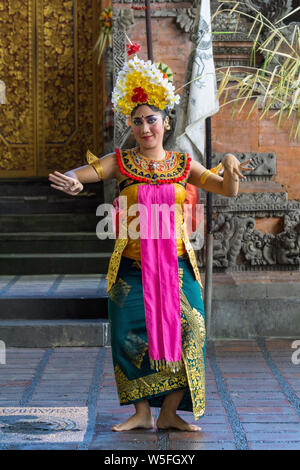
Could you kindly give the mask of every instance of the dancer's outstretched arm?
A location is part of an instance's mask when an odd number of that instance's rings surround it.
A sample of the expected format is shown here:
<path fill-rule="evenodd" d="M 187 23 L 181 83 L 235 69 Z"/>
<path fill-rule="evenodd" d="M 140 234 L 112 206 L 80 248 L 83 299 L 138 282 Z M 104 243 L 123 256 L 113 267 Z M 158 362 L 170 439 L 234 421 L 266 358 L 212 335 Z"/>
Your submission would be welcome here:
<path fill-rule="evenodd" d="M 248 167 L 246 166 L 251 163 L 251 159 L 248 160 L 242 163 L 232 154 L 227 154 L 222 162 L 224 170 L 223 176 L 218 175 L 211 172 L 198 162 L 192 160 L 188 179 L 188 183 L 192 184 L 207 191 L 229 197 L 234 197 L 238 194 L 239 186 L 239 178 L 246 179 L 242 172 L 245 171 L 250 171 L 254 169 L 252 166 Z"/>
<path fill-rule="evenodd" d="M 95 162 L 68 171 L 64 173 L 57 171 L 49 174 L 48 178 L 51 182 L 50 186 L 56 189 L 71 195 L 77 195 L 83 188 L 83 184 L 98 182 L 102 180 L 106 180 L 116 178 L 118 168 L 115 153 L 111 153 L 99 159 Z"/>

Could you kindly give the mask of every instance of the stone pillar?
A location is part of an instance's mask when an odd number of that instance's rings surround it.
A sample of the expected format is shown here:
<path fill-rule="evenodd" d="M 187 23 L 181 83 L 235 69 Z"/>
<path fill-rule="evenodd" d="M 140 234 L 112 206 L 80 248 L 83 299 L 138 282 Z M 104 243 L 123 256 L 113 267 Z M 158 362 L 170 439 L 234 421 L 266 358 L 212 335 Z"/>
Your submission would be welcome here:
<path fill-rule="evenodd" d="M 113 52 L 112 56 L 113 84 L 115 84 L 118 73 L 122 68 L 126 60 L 126 39 L 125 32 L 134 22 L 134 17 L 132 9 L 115 9 L 113 12 Z M 112 150 L 113 152 L 116 147 L 122 147 L 123 143 L 127 140 L 128 135 L 125 117 L 119 113 L 114 113 L 114 131 Z M 112 180 L 108 181 L 104 181 L 104 199 L 105 203 L 111 203 L 118 194 L 118 188 L 116 180 Z"/>

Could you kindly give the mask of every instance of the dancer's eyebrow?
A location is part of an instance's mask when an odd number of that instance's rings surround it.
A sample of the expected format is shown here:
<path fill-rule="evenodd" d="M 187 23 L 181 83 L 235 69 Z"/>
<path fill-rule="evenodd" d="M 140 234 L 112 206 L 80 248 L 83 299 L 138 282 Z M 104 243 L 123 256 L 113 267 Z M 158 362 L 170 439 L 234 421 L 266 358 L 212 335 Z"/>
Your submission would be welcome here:
<path fill-rule="evenodd" d="M 145 116 L 138 116 L 133 119 L 143 119 L 151 117 L 158 117 L 155 115 L 149 115 Z"/>

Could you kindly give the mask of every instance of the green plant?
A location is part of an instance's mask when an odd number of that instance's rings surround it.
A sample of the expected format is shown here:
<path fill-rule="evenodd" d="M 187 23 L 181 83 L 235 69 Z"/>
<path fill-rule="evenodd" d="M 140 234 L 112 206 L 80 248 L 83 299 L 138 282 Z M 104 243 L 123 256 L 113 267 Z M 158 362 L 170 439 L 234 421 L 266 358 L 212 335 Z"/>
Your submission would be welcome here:
<path fill-rule="evenodd" d="M 281 125 L 283 121 L 291 120 L 290 138 L 296 139 L 300 137 L 300 38 L 299 26 L 295 25 L 291 40 L 284 35 L 284 30 L 287 26 L 282 23 L 283 17 L 274 24 L 260 12 L 247 4 L 247 10 L 243 9 L 244 2 L 224 0 L 220 5 L 212 17 L 212 21 L 218 14 L 226 12 L 230 15 L 237 15 L 237 28 L 241 17 L 244 16 L 251 20 L 252 24 L 248 34 L 248 38 L 252 37 L 252 43 L 251 62 L 249 67 L 234 66 L 222 67 L 215 70 L 219 81 L 218 96 L 222 101 L 221 107 L 233 103 L 232 116 L 236 111 L 241 112 L 247 103 L 253 102 L 247 118 L 253 113 L 254 109 L 259 109 L 259 119 L 263 119 L 271 109 L 272 113 L 268 115 L 272 118 L 277 117 L 277 126 Z M 255 58 L 259 54 L 265 58 L 261 67 L 256 67 Z M 290 16 L 300 9 L 299 6 L 284 18 Z M 249 8 L 253 9 L 253 14 L 248 13 Z M 265 39 L 267 31 L 269 36 Z"/>
<path fill-rule="evenodd" d="M 100 29 L 100 33 L 96 43 L 94 47 L 95 50 L 98 50 L 98 55 L 97 62 L 99 65 L 103 53 L 108 41 L 109 46 L 112 47 L 112 8 L 105 8 L 101 13 L 99 17 Z"/>

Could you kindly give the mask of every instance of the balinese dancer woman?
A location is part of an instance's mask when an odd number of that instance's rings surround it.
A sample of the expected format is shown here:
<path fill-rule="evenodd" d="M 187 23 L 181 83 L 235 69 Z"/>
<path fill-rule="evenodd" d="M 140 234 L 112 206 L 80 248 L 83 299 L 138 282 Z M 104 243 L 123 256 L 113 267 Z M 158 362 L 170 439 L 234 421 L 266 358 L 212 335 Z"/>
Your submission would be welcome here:
<path fill-rule="evenodd" d="M 156 425 L 163 429 L 174 428 L 181 431 L 200 431 L 200 427 L 188 423 L 176 414 L 177 410 L 192 411 L 196 420 L 205 413 L 205 317 L 202 293 L 202 286 L 194 252 L 190 243 L 184 216 L 184 203 L 187 183 L 224 196 L 232 197 L 238 193 L 239 178 L 246 178 L 241 172 L 252 169 L 244 167 L 249 161 L 241 164 L 233 154 L 226 154 L 223 163 L 223 176 L 207 169 L 184 153 L 163 150 L 164 129 L 169 125 L 168 111 L 179 101 L 179 96 L 174 94 L 174 87 L 157 67 L 149 61 L 145 62 L 135 56 L 133 60 L 129 60 L 119 74 L 113 94 L 114 109 L 128 116 L 137 145 L 134 149 L 118 150 L 99 159 L 88 151 L 87 156 L 89 164 L 63 173 L 56 171 L 48 176 L 52 187 L 71 195 L 77 195 L 83 188 L 83 183 L 91 183 L 116 178 L 119 186 L 122 216 L 119 221 L 118 234 L 110 261 L 107 277 L 108 303 L 113 363 L 120 405 L 134 404 L 135 412 L 128 420 L 113 427 L 112 431 L 123 431 L 138 428 L 152 428 L 154 424 L 150 407 L 160 407 L 160 412 Z"/>

